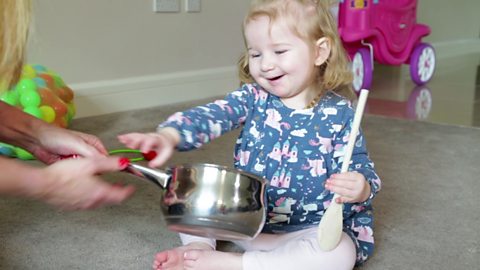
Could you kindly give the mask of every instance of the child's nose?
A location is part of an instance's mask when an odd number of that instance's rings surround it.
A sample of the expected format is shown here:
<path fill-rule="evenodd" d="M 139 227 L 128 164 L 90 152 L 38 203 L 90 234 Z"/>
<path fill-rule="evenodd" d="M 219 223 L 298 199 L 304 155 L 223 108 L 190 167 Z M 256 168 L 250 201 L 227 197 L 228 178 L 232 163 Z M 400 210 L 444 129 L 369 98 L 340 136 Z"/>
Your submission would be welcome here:
<path fill-rule="evenodd" d="M 265 56 L 262 58 L 261 67 L 262 71 L 267 71 L 272 70 L 275 66 L 274 61 L 269 56 Z"/>

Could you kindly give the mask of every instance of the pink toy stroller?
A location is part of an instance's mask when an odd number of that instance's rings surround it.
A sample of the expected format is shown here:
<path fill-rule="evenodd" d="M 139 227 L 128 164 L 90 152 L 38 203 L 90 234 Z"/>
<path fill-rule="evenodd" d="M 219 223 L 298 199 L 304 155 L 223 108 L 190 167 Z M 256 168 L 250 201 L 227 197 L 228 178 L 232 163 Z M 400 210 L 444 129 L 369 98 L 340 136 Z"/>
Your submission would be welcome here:
<path fill-rule="evenodd" d="M 432 78 L 435 67 L 435 51 L 430 44 L 421 42 L 421 38 L 430 34 L 430 28 L 426 25 L 416 23 L 416 14 L 417 0 L 340 0 L 338 8 L 338 29 L 344 46 L 351 58 L 354 77 L 353 87 L 357 92 L 364 88 L 370 89 L 372 81 L 374 60 L 382 64 L 393 65 L 410 64 L 410 72 L 411 78 L 418 86 L 426 83 Z"/>

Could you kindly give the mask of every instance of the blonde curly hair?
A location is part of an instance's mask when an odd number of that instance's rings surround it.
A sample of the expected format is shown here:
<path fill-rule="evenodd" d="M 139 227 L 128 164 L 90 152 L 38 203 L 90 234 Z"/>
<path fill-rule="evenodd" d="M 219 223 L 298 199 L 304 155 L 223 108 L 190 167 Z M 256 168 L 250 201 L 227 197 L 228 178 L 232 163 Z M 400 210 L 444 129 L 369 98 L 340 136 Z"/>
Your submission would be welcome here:
<path fill-rule="evenodd" d="M 1 0 L 0 3 L 0 92 L 10 87 L 17 82 L 21 74 L 22 68 L 24 61 L 27 41 L 31 16 L 31 0 Z"/>
<path fill-rule="evenodd" d="M 318 39 L 325 37 L 329 42 L 331 49 L 330 55 L 325 63 L 317 68 L 318 75 L 315 83 L 320 95 L 327 90 L 334 91 L 352 100 L 356 97 L 351 87 L 353 76 L 348 64 L 348 57 L 341 42 L 337 29 L 337 25 L 330 11 L 332 1 L 326 0 L 252 0 L 250 8 L 244 20 L 243 29 L 251 21 L 260 16 L 267 16 L 272 23 L 278 20 L 286 20 L 293 32 L 313 47 Z M 238 62 L 239 80 L 243 83 L 250 83 L 254 81 L 249 71 L 248 53 L 246 50 L 241 56 Z"/>

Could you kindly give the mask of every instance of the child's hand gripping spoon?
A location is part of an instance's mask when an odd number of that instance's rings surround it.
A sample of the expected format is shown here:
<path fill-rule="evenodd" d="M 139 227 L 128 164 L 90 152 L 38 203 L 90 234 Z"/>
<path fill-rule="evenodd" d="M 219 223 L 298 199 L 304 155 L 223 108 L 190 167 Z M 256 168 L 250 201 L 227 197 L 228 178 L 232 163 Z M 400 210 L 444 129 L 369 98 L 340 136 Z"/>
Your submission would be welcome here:
<path fill-rule="evenodd" d="M 334 249 L 340 241 L 342 233 L 343 223 L 343 203 L 337 203 L 336 200 L 339 196 L 338 194 L 334 194 L 331 203 L 325 212 L 319 224 L 317 237 L 320 248 L 324 251 L 329 251 Z M 359 98 L 353 121 L 351 133 L 346 147 L 341 170 L 341 173 L 347 172 L 348 170 L 351 157 L 359 128 L 365 105 L 369 91 L 362 88 Z"/>

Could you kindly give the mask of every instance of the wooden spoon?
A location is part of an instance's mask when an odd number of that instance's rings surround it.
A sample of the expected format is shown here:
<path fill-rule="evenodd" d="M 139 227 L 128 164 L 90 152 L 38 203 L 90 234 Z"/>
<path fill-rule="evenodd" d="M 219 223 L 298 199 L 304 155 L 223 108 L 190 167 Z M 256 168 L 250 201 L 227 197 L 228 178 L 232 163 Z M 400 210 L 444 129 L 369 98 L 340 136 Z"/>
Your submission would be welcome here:
<path fill-rule="evenodd" d="M 325 212 L 319 224 L 317 237 L 320 248 L 324 251 L 329 251 L 335 248 L 340 241 L 342 233 L 343 223 L 343 203 L 337 203 L 336 199 L 341 196 L 334 194 L 331 203 Z M 341 173 L 347 172 L 348 170 L 353 150 L 360 124 L 367 98 L 369 91 L 362 88 L 359 98 L 353 121 L 351 133 L 346 147 L 341 170 Z"/>

